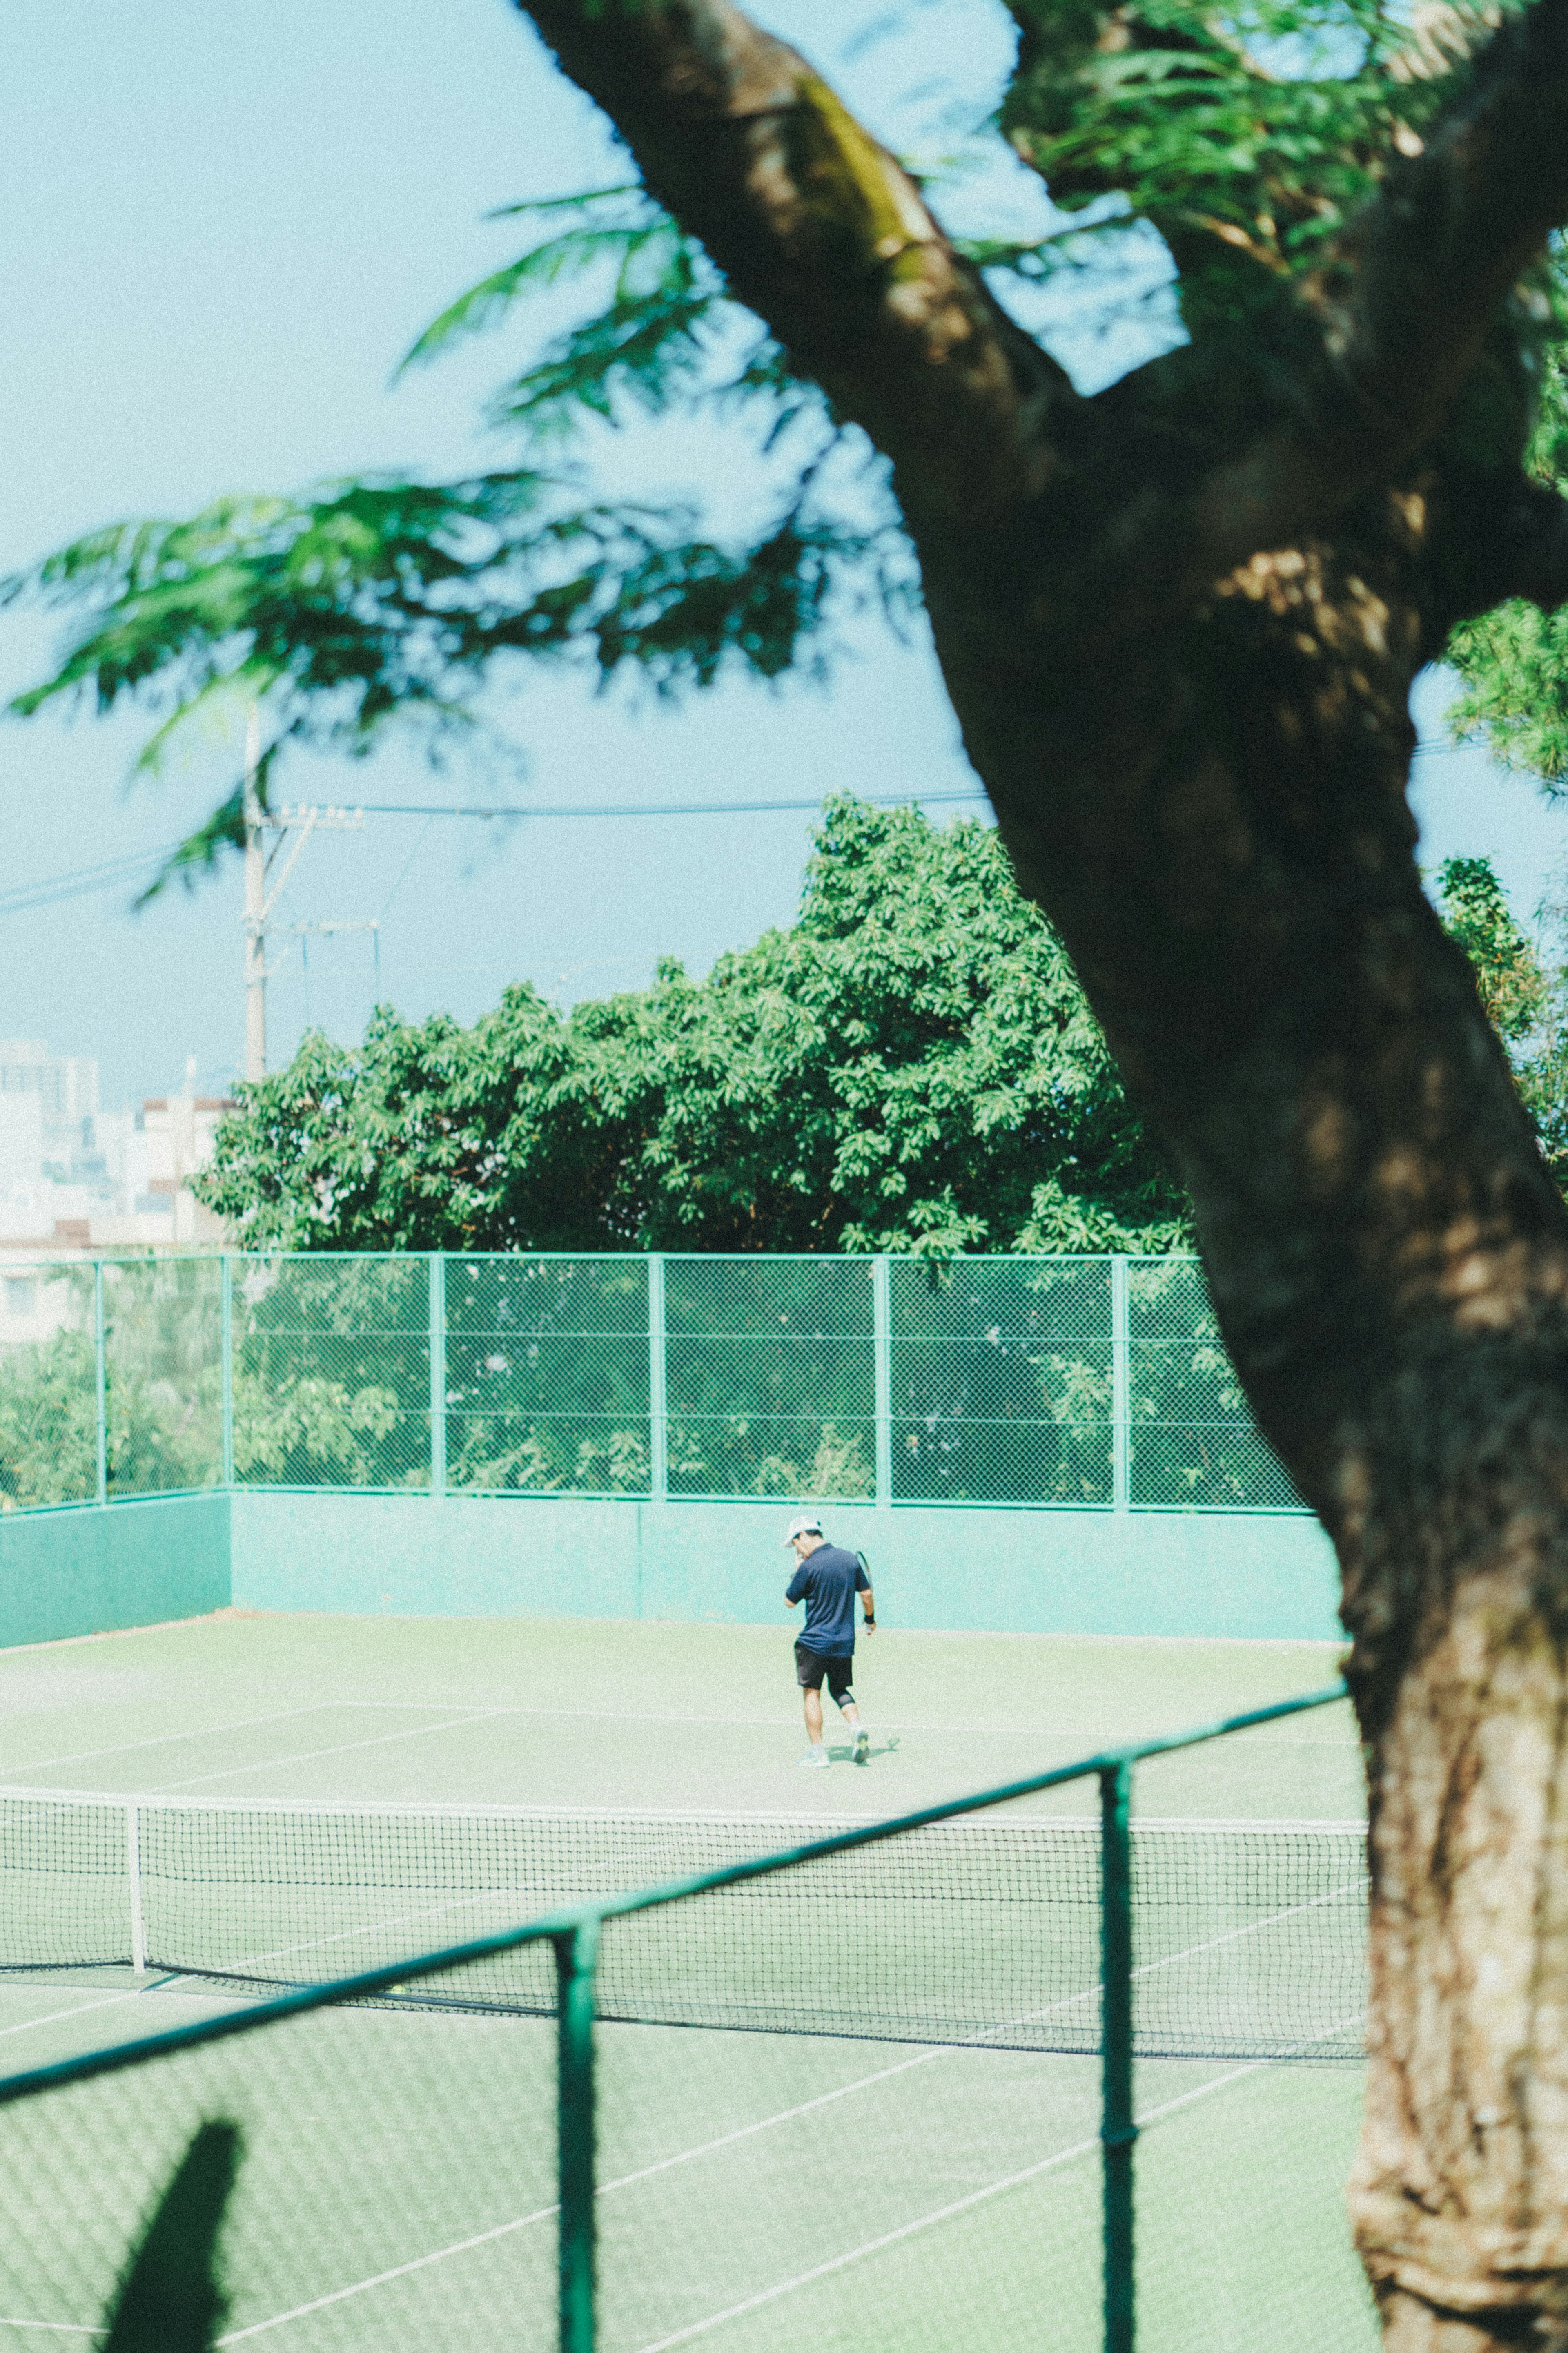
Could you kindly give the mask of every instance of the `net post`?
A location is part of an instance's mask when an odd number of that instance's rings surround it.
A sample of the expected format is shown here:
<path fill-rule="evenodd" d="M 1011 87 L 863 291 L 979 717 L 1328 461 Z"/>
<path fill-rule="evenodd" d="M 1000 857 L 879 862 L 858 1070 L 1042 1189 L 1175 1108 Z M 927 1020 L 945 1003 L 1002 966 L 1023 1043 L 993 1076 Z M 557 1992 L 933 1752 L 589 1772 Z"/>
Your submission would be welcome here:
<path fill-rule="evenodd" d="M 138 1803 L 132 1801 L 126 1806 L 126 1853 L 129 1895 L 132 1964 L 138 1976 L 146 1973 L 146 1954 L 140 1849 L 140 1815 Z"/>
<path fill-rule="evenodd" d="M 1135 2320 L 1133 2251 L 1133 2147 L 1138 2134 L 1133 2113 L 1132 2021 L 1132 1935 L 1130 1835 L 1131 1766 L 1121 1763 L 1100 1771 L 1101 1810 L 1102 2114 L 1104 2293 L 1104 2353 L 1133 2353 Z"/>
<path fill-rule="evenodd" d="M 595 1973 L 602 1923 L 595 1915 L 552 1939 L 558 1977 L 558 2129 L 560 2353 L 594 2353 L 595 2336 L 595 2140 L 594 2054 Z"/>
<path fill-rule="evenodd" d="M 94 1323 L 96 1440 L 97 1455 L 96 1474 L 96 1502 L 106 1505 L 108 1461 L 107 1432 L 106 1333 L 103 1267 L 102 1260 L 95 1260 L 93 1269 L 93 1303 Z"/>
<path fill-rule="evenodd" d="M 429 1372 L 430 1461 L 430 1493 L 433 1502 L 444 1499 L 447 1483 L 447 1398 L 445 1261 L 443 1252 L 430 1252 L 427 1259 Z"/>
<path fill-rule="evenodd" d="M 875 1502 L 878 1508 L 890 1508 L 892 1500 L 891 1359 L 890 1270 L 888 1257 L 879 1254 L 872 1262 L 874 1341 Z"/>
<path fill-rule="evenodd" d="M 1131 1377 L 1129 1262 L 1127 1256 L 1116 1253 L 1110 1259 L 1111 1317 L 1112 1506 L 1117 1513 L 1131 1509 Z"/>
<path fill-rule="evenodd" d="M 668 1500 L 668 1433 L 665 1261 L 663 1253 L 651 1253 L 647 1260 L 648 1308 L 650 1499 L 661 1504 Z"/>
<path fill-rule="evenodd" d="M 233 1312 L 232 1259 L 226 1251 L 220 1254 L 221 1409 L 222 1482 L 226 1491 L 234 1485 L 234 1422 L 232 1370 Z"/>

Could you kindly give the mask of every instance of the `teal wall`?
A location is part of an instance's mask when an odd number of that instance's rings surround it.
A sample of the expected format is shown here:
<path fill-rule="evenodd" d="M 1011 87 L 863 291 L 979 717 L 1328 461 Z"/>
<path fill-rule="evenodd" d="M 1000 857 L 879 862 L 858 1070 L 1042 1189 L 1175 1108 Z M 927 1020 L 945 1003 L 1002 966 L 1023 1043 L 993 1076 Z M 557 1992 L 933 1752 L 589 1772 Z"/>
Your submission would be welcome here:
<path fill-rule="evenodd" d="M 278 1493 L 249 1491 L 234 1496 L 233 1599 L 241 1606 L 271 1610 L 583 1616 L 764 1622 L 784 1615 L 781 1597 L 792 1563 L 782 1540 L 789 1507 L 776 1504 L 599 1502 L 552 1499 Z M 832 1538 L 866 1553 L 888 1623 L 925 1629 L 1335 1640 L 1338 1574 L 1330 1545 L 1314 1521 L 1299 1514 L 1240 1515 L 1001 1511 L 842 1504 L 823 1512 Z"/>
<path fill-rule="evenodd" d="M 756 1622 L 784 1621 L 784 1505 L 632 1502 L 239 1491 L 0 1516 L 0 1647 L 195 1616 L 230 1603 L 261 1610 L 452 1615 L 546 1615 Z M 915 1629 L 1307 1640 L 1337 1639 L 1337 1576 L 1331 1548 L 1316 1524 L 1300 1514 L 1231 1515 L 877 1508 L 845 1504 L 823 1514 L 831 1536 L 867 1554 L 885 1622 Z"/>
<path fill-rule="evenodd" d="M 221 1493 L 49 1511 L 0 1514 L 0 1648 L 198 1616 L 226 1605 L 230 1598 L 230 1499 Z"/>

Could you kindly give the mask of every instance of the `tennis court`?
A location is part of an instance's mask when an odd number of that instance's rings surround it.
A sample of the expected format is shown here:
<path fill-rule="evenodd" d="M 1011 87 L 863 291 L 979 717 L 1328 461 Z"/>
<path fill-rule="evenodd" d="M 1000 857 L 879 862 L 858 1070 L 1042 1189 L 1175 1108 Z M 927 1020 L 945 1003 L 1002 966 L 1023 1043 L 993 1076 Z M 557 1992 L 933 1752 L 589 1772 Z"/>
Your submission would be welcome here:
<path fill-rule="evenodd" d="M 861 1669 L 872 1762 L 803 1775 L 786 1629 L 225 1618 L 0 1657 L 5 1914 L 32 1923 L 0 1978 L 0 2068 L 7 2073 L 247 2004 L 266 1989 L 427 1950 L 583 1895 L 800 1841 L 1327 1682 L 1332 1661 L 1312 1647 L 883 1634 Z M 1097 2343 L 1100 2296 L 1093 1784 L 1076 1784 L 763 1883 L 609 1925 L 598 1973 L 599 2344 L 630 2353 L 700 2340 L 740 2350 L 812 2339 L 873 2348 Z M 234 2116 L 247 2144 L 226 2242 L 232 2303 L 226 2340 L 310 2348 L 552 2342 L 556 2286 L 554 1969 L 544 1945 L 395 1990 L 390 2006 L 327 2009 L 0 2110 L 0 2178 L 13 2221 L 0 2262 L 0 2343 L 93 2336 L 126 2247 L 203 2116 Z M 1375 2335 L 1342 2212 L 1359 2105 L 1359 1764 L 1342 1705 L 1152 1761 L 1138 1774 L 1139 2278 L 1144 2346 L 1371 2346 Z M 135 1813 L 148 1973 L 129 1968 L 124 1822 Z"/>

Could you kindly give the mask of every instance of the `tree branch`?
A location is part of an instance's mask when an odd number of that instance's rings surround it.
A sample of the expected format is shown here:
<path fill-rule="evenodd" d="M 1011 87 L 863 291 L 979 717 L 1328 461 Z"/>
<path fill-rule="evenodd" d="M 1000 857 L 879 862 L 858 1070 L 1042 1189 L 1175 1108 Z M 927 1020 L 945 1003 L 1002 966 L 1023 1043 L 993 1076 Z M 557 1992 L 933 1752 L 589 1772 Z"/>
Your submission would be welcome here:
<path fill-rule="evenodd" d="M 1047 428 L 1052 411 L 1077 402 L 1067 375 L 1005 315 L 975 270 L 959 259 L 909 175 L 862 128 L 799 53 L 758 28 L 730 0 L 519 0 L 570 77 L 604 108 L 631 147 L 649 187 L 726 272 L 732 292 L 765 321 L 795 363 L 892 459 L 910 519 L 973 526 L 1013 512 L 1041 488 L 1052 470 Z"/>
<path fill-rule="evenodd" d="M 1439 642 L 1455 624 L 1485 614 L 1508 598 L 1524 597 L 1549 613 L 1568 601 L 1568 498 L 1521 471 L 1467 470 L 1452 466 L 1442 470 L 1426 543 L 1426 569 L 1436 597 L 1428 623 Z"/>
<path fill-rule="evenodd" d="M 1394 158 L 1380 195 L 1364 212 L 1348 244 L 1354 274 L 1347 306 L 1304 416 L 1295 415 L 1206 481 L 1200 504 L 1196 575 L 1216 576 L 1258 549 L 1284 544 L 1343 512 L 1440 432 L 1479 358 L 1500 305 L 1568 214 L 1568 0 L 1538 0 L 1524 16 L 1505 23 L 1482 51 L 1468 87 L 1421 153 Z"/>

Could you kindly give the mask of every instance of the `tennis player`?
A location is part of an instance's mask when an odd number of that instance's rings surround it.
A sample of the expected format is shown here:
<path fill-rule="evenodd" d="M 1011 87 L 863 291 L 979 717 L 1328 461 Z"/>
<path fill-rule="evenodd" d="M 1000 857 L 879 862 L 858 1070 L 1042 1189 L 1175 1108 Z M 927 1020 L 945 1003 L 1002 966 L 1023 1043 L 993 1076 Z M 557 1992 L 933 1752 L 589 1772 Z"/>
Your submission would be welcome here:
<path fill-rule="evenodd" d="M 805 1601 L 805 1621 L 795 1651 L 798 1683 L 802 1691 L 809 1746 L 800 1763 L 810 1767 L 825 1767 L 830 1763 L 823 1736 L 822 1683 L 826 1679 L 829 1692 L 853 1733 L 855 1763 L 865 1765 L 868 1757 L 868 1733 L 861 1721 L 851 1686 L 856 1633 L 854 1609 L 856 1593 L 863 1596 L 863 1620 L 868 1635 L 875 1631 L 874 1594 L 860 1556 L 826 1543 L 816 1514 L 799 1514 L 791 1522 L 785 1540 L 796 1556 L 797 1566 L 785 1592 L 791 1609 Z"/>

